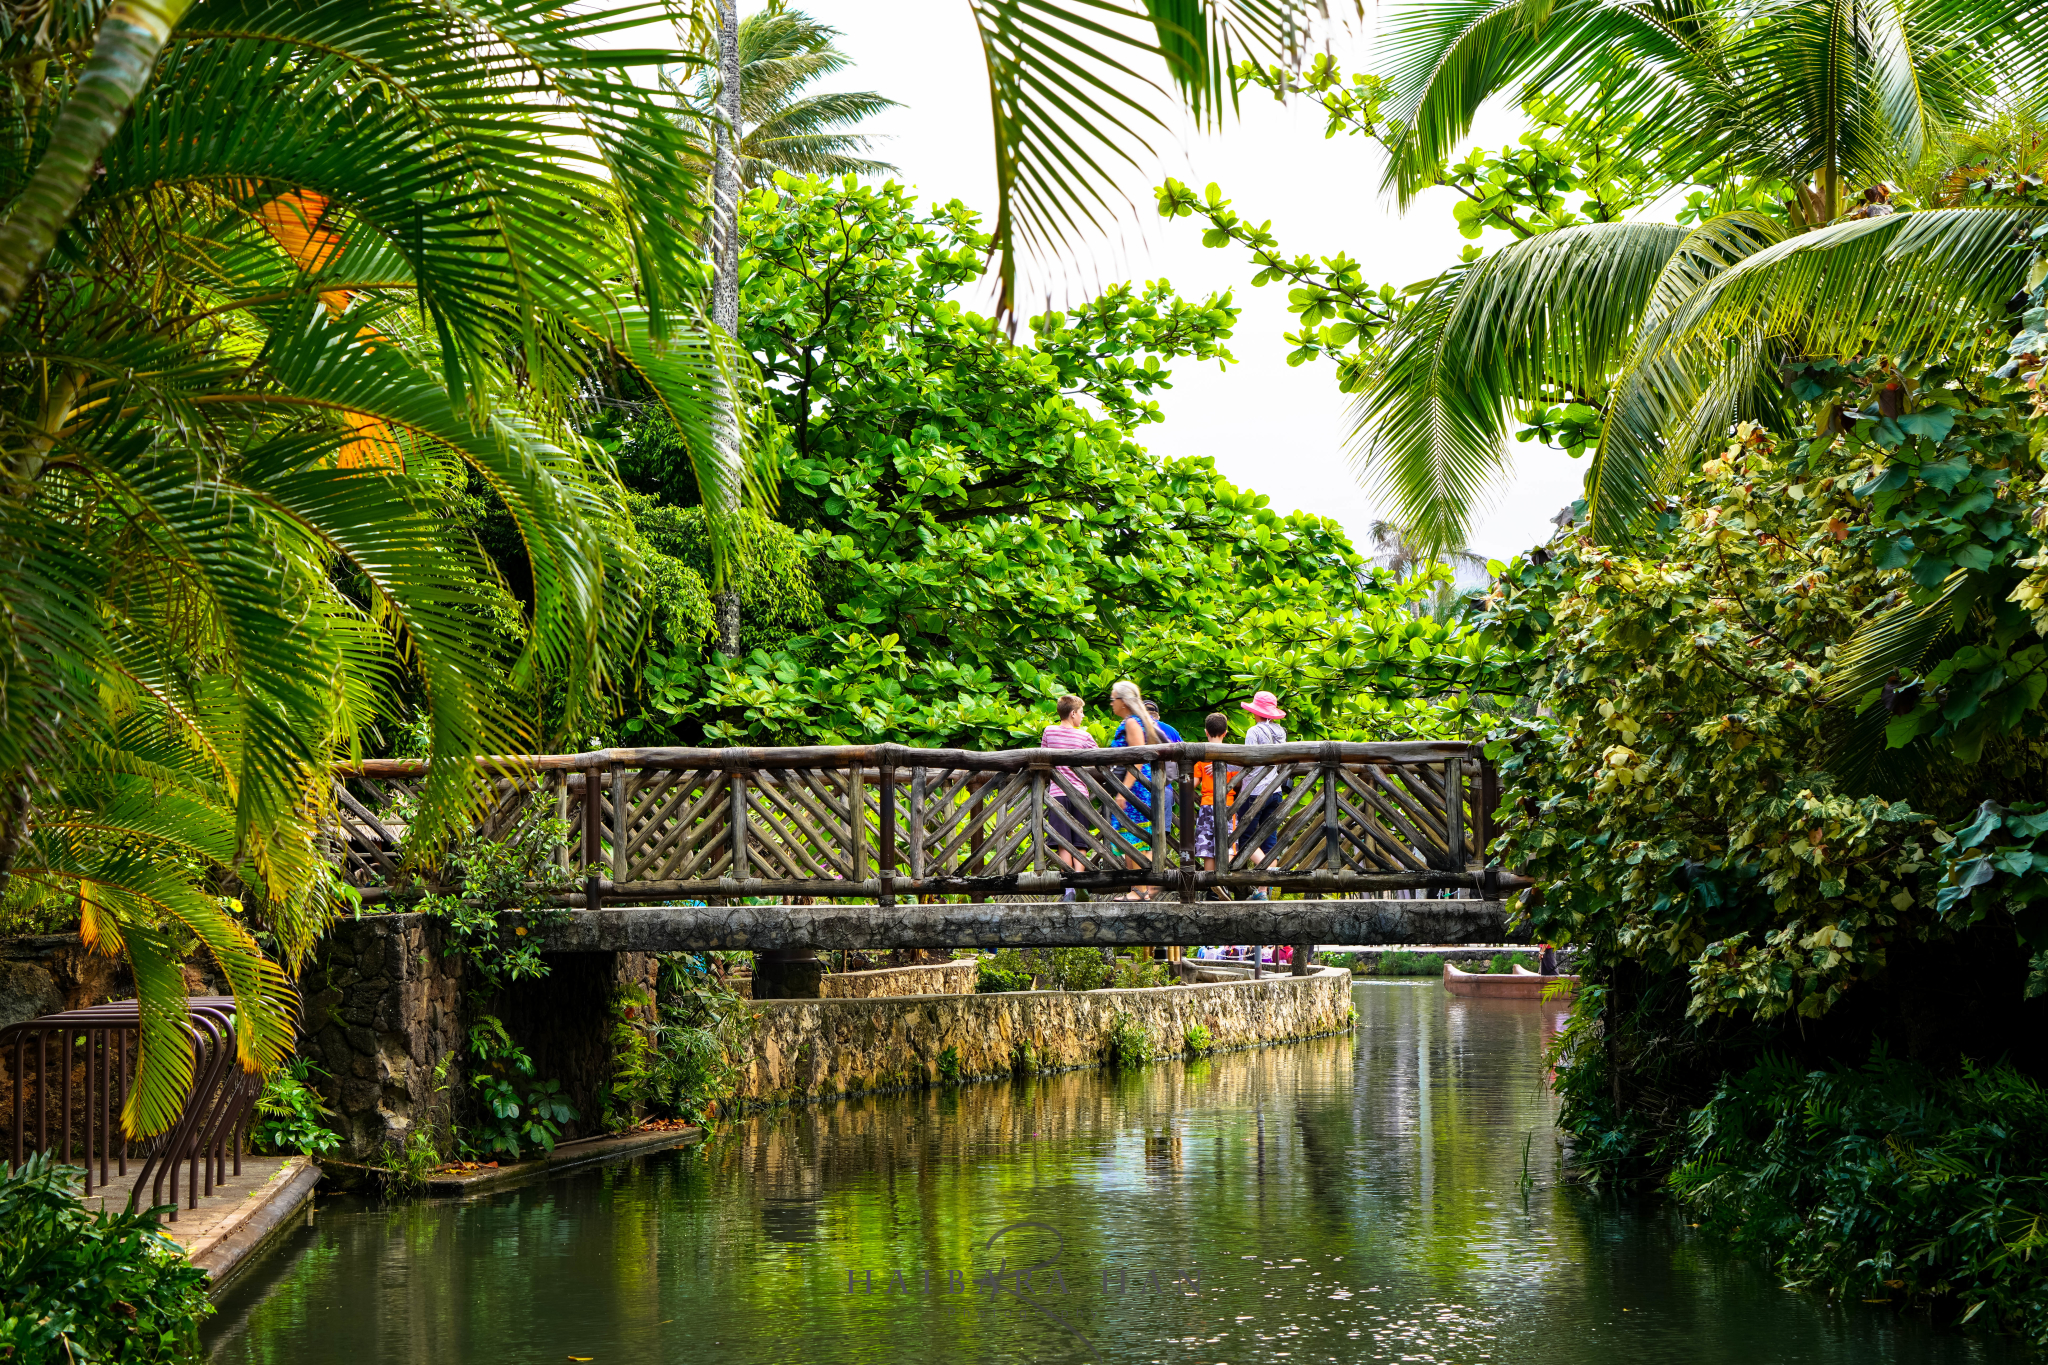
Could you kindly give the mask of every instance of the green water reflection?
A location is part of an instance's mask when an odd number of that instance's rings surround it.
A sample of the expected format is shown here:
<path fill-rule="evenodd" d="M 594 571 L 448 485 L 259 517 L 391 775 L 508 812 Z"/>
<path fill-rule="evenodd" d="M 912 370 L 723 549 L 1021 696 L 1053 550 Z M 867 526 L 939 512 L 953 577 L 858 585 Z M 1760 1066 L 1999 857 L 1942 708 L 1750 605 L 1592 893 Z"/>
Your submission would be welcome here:
<path fill-rule="evenodd" d="M 1625 1206 L 1558 1184 L 1554 1110 L 1540 1058 L 1560 1011 L 1538 1002 L 1467 1001 L 1428 982 L 1359 984 L 1356 1034 L 1114 1076 L 1081 1073 L 788 1112 L 749 1122 L 709 1148 L 674 1151 L 466 1203 L 334 1206 L 229 1301 L 209 1334 L 216 1362 L 365 1365 L 369 1362 L 613 1362 L 1228 1361 L 1619 1362 L 1987 1362 L 2023 1358 L 2006 1344 L 1946 1334 L 1862 1305 L 1830 1306 L 1790 1293 L 1696 1237 L 1666 1208 Z"/>

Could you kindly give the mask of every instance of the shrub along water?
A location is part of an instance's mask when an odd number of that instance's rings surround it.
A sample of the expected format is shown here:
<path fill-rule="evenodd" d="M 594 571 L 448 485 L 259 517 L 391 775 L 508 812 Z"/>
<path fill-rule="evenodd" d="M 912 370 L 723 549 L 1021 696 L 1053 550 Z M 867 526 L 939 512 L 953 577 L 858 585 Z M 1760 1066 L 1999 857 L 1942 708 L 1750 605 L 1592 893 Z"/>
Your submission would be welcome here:
<path fill-rule="evenodd" d="M 1983 1314 L 2040 1342 L 2048 1337 L 2048 1177 L 2048 1091 L 2009 1066 L 1964 1065 L 1959 1075 L 1941 1075 L 1879 1052 L 1862 1068 L 1808 1071 L 1777 1055 L 1726 1081 L 1690 1122 L 1684 1159 L 1669 1183 L 1709 1230 L 1767 1259 L 1788 1283 L 1820 1289 L 1846 1299 L 1928 1303 L 1965 1323 Z"/>
<path fill-rule="evenodd" d="M 1116 1070 L 1133 1069 L 1142 1066 L 1151 1060 L 1152 1052 L 1149 1036 L 1133 1015 L 1119 1010 L 1113 1018 L 1104 1043 L 1104 1060 L 1109 1067 Z"/>
<path fill-rule="evenodd" d="M 212 1311 L 206 1295 L 207 1279 L 160 1230 L 155 1213 L 89 1213 L 77 1199 L 78 1172 L 57 1164 L 48 1152 L 36 1154 L 0 1180 L 0 1358 L 20 1362 L 105 1361 L 144 1363 L 201 1361 L 197 1322 Z"/>
<path fill-rule="evenodd" d="M 1444 959 L 1441 955 L 1396 951 L 1381 954 L 1372 970 L 1373 975 L 1387 977 L 1433 977 L 1442 975 Z"/>
<path fill-rule="evenodd" d="M 1748 421 L 1622 544 L 1574 527 L 1496 576 L 1485 624 L 1504 649 L 1521 651 L 1532 706 L 1488 747 L 1504 776 L 1497 858 L 1539 882 L 1521 905 L 1538 936 L 1579 948 L 1582 987 L 1559 1045 L 1559 1084 L 1580 1170 L 1593 1178 L 1664 1177 L 1713 1224 L 1770 1257 L 1790 1279 L 1864 1297 L 1921 1298 L 1980 1323 L 1996 1319 L 2048 1344 L 2033 1221 L 2048 1168 L 2048 1115 L 2034 1082 L 2048 1073 L 2048 999 L 2040 998 L 2048 900 L 2048 491 L 2041 476 L 2048 417 L 2034 388 L 2048 339 L 2048 283 L 2039 269 L 2010 364 L 1911 368 L 1885 356 L 1797 361 L 1781 371 L 1786 393 L 1813 416 L 1775 431 Z"/>
<path fill-rule="evenodd" d="M 1082 947 L 1040 949 L 1005 949 L 981 961 L 976 990 L 982 993 L 1031 989 L 1033 980 L 1043 990 L 1085 991 L 1106 988 L 1146 988 L 1176 983 L 1171 967 L 1148 957 L 1105 962 L 1101 949 Z"/>

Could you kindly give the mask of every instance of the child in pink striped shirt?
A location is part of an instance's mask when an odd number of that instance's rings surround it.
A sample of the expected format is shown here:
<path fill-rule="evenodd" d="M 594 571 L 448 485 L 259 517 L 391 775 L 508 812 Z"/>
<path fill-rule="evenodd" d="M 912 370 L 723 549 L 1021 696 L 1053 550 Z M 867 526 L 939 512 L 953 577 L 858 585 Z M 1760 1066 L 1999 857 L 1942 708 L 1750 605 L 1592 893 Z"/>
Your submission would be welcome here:
<path fill-rule="evenodd" d="M 1046 821 L 1055 852 L 1062 862 L 1074 872 L 1084 870 L 1078 850 L 1086 847 L 1084 832 L 1092 823 L 1084 813 L 1089 809 L 1085 797 L 1086 787 L 1071 766 L 1056 767 L 1053 788 L 1048 794 Z M 1058 749 L 1091 749 L 1099 747 L 1093 735 L 1082 726 L 1085 705 L 1081 697 L 1070 694 L 1058 698 L 1058 721 L 1043 730 L 1040 747 Z M 1074 892 L 1069 888 L 1065 898 L 1074 899 Z"/>

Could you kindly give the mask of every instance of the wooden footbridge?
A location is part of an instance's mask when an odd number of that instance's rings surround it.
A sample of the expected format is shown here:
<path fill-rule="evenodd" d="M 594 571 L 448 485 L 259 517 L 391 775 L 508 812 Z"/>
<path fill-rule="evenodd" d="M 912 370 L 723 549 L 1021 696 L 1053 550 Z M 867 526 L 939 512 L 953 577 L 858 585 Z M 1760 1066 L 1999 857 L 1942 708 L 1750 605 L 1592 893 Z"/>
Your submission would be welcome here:
<path fill-rule="evenodd" d="M 483 760 L 493 786 L 478 832 L 493 838 L 537 806 L 560 822 L 551 899 L 584 913 L 549 933 L 549 948 L 659 950 L 1261 942 L 1463 942 L 1507 939 L 1501 892 L 1527 883 L 1483 861 L 1497 795 L 1493 768 L 1466 742 L 1177 745 L 1114 749 L 979 752 L 898 746 L 610 750 Z M 407 809 L 426 773 L 420 762 L 380 759 L 336 771 L 333 849 L 346 877 L 371 903 L 417 895 L 405 847 Z M 1196 853 L 1200 823 L 1238 834 L 1212 861 Z M 1205 823 L 1193 764 L 1212 763 L 1218 776 Z M 1297 893 L 1297 900 L 1245 901 L 1254 887 Z"/>

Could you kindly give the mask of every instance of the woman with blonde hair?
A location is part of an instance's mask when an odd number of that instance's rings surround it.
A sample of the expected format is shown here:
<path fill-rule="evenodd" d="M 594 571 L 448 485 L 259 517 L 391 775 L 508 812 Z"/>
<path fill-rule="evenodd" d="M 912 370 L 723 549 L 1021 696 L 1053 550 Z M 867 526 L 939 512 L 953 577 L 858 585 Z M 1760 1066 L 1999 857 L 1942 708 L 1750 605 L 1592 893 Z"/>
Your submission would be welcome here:
<path fill-rule="evenodd" d="M 1169 743 L 1167 732 L 1151 715 L 1137 683 L 1127 679 L 1112 684 L 1109 703 L 1120 720 L 1110 747 L 1129 747 Z M 1125 835 L 1140 852 L 1149 853 L 1154 826 L 1150 762 L 1125 768 L 1122 783 L 1125 790 L 1122 815 L 1112 815 L 1112 827 Z M 1174 809 L 1173 770 L 1169 765 L 1160 810 L 1170 812 Z M 1157 887 L 1138 887 L 1129 898 L 1150 900 Z M 1135 856 L 1126 853 L 1127 866 L 1134 870 L 1142 866 Z"/>

